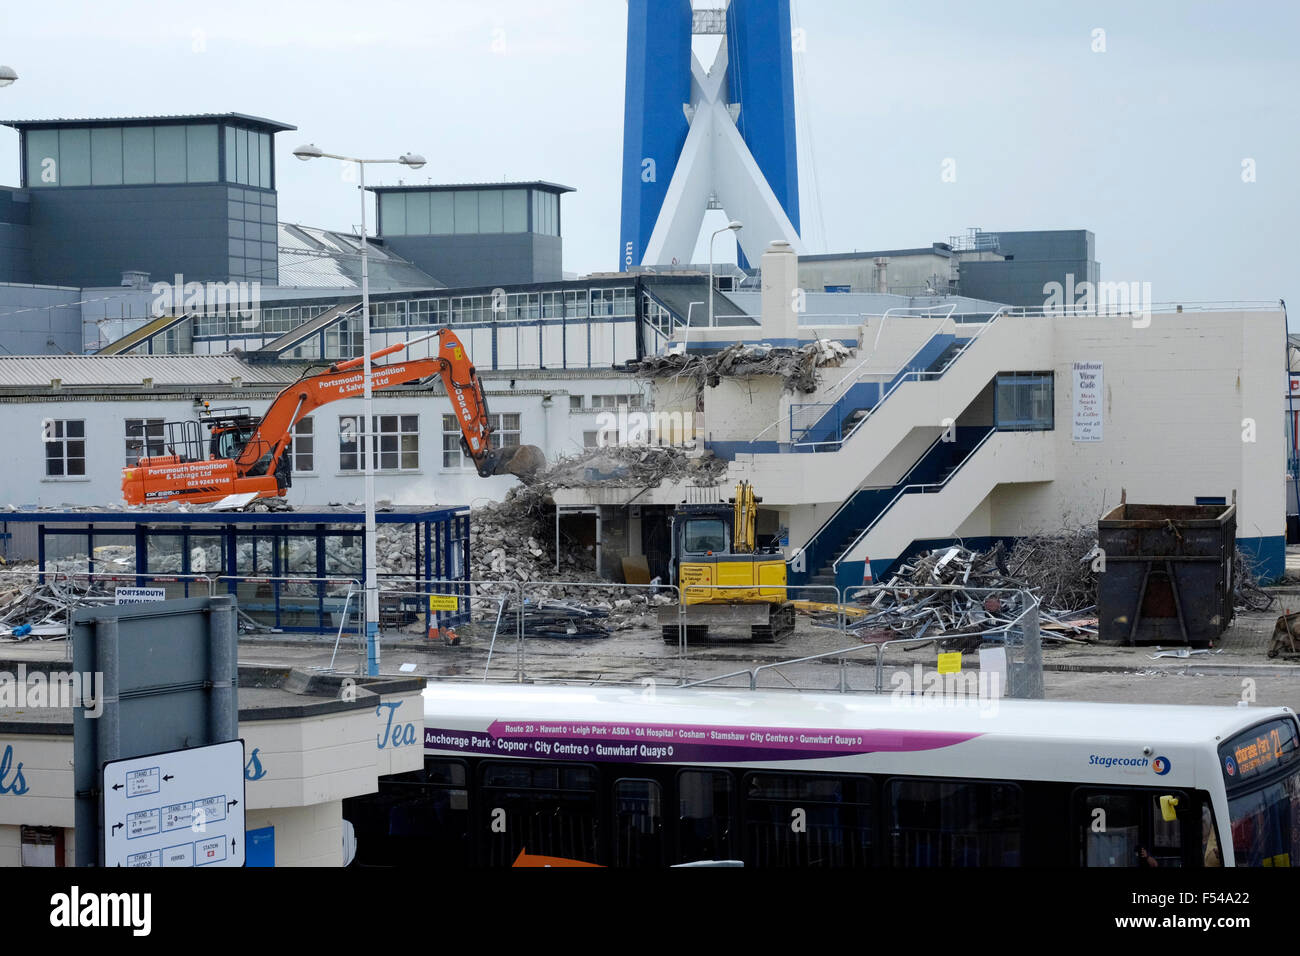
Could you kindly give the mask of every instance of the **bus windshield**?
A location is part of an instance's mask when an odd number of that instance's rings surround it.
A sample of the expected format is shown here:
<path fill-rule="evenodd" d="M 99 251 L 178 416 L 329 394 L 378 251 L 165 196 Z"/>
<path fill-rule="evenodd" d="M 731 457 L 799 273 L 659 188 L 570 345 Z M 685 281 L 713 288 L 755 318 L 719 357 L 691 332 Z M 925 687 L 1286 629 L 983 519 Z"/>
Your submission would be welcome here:
<path fill-rule="evenodd" d="M 1286 718 L 1258 726 L 1220 746 L 1220 757 L 1228 793 L 1230 824 L 1236 864 L 1240 866 L 1291 866 L 1294 859 L 1300 862 L 1300 737 L 1291 718 Z"/>
<path fill-rule="evenodd" d="M 1233 845 L 1237 866 L 1291 866 L 1293 858 L 1300 861 L 1300 770 L 1261 789 L 1229 799 L 1229 808 Z"/>

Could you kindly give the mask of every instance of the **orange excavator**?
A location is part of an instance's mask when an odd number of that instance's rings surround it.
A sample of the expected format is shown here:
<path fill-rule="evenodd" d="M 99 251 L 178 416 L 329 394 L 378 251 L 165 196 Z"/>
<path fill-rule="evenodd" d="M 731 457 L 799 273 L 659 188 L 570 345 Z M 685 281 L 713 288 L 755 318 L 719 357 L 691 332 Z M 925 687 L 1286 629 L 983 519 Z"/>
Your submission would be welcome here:
<path fill-rule="evenodd" d="M 233 495 L 261 498 L 282 496 L 291 483 L 292 466 L 287 452 L 295 424 L 326 403 L 363 395 L 363 357 L 333 364 L 325 371 L 305 375 L 281 391 L 261 418 L 252 416 L 248 408 L 209 408 L 206 402 L 198 421 L 164 423 L 161 436 L 141 436 L 139 447 L 145 456 L 123 470 L 121 489 L 127 504 L 136 505 L 178 500 L 195 503 L 219 502 Z M 461 447 L 482 477 L 511 474 L 525 480 L 545 464 L 544 454 L 535 446 L 495 447 L 483 386 L 459 339 L 448 329 L 443 330 L 371 353 L 372 391 L 418 382 L 440 375 L 461 430 Z M 437 353 L 432 357 L 375 365 L 374 361 L 433 338 L 439 338 Z"/>

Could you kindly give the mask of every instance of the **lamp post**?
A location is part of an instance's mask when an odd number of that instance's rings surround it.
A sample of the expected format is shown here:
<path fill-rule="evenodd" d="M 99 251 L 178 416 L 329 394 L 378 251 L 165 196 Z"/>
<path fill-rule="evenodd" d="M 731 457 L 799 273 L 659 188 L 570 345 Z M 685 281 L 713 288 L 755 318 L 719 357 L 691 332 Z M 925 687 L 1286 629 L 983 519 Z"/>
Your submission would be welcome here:
<path fill-rule="evenodd" d="M 369 164 L 401 164 L 417 170 L 427 163 L 421 155 L 408 153 L 394 160 L 382 159 L 362 159 L 326 153 L 312 143 L 296 148 L 294 155 L 302 161 L 318 158 L 329 158 L 356 164 L 360 171 L 361 213 L 361 268 L 363 339 L 363 422 L 358 435 L 359 447 L 363 460 L 365 511 L 364 552 L 365 571 L 364 600 L 367 639 L 367 675 L 378 676 L 380 656 L 378 640 L 379 598 L 377 580 L 377 542 L 374 467 L 372 376 L 368 276 L 368 248 L 366 233 L 365 166 Z"/>
<path fill-rule="evenodd" d="M 708 325 L 711 329 L 714 325 L 714 241 L 719 234 L 729 231 L 738 232 L 744 225 L 739 221 L 734 220 L 712 234 L 709 246 L 710 265 L 709 270 Z"/>
<path fill-rule="evenodd" d="M 6 87 L 14 83 L 19 78 L 14 69 L 5 65 L 0 65 L 0 87 Z"/>

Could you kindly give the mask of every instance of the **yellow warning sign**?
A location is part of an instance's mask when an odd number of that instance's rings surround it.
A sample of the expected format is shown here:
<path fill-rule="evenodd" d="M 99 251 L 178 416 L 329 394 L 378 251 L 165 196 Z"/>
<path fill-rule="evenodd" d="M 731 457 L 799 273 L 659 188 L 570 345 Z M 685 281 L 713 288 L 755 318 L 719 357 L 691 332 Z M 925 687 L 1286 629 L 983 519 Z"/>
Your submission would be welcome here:
<path fill-rule="evenodd" d="M 959 673 L 961 669 L 962 654 L 959 652 L 950 652 L 948 653 L 939 653 L 937 659 L 937 669 L 939 674 Z"/>
<path fill-rule="evenodd" d="M 459 609 L 459 598 L 455 595 L 430 595 L 429 600 L 429 609 L 432 611 L 455 611 Z"/>

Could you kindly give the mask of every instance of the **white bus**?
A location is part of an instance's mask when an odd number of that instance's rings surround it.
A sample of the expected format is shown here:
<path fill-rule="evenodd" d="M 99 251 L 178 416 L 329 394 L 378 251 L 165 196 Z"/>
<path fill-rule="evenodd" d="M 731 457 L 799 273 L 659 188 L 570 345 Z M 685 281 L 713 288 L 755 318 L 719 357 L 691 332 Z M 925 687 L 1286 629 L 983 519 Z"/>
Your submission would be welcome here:
<path fill-rule="evenodd" d="M 1300 847 L 1300 732 L 1291 709 L 1136 705 L 758 691 L 432 683 L 425 692 L 425 768 L 383 779 L 378 793 L 346 801 L 345 814 L 357 831 L 357 865 L 510 866 L 535 860 L 621 866 L 660 866 L 731 859 L 747 866 L 1288 866 Z"/>

